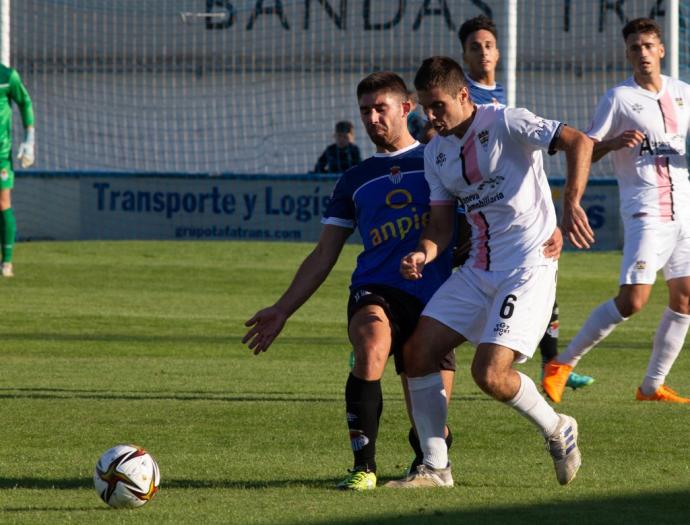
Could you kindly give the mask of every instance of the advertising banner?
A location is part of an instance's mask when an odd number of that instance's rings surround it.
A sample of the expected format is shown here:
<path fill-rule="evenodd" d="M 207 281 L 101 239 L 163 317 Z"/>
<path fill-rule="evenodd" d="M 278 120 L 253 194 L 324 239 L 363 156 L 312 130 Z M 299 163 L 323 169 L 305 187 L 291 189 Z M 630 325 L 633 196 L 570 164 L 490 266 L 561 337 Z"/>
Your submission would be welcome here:
<path fill-rule="evenodd" d="M 337 176 L 231 175 L 211 176 L 207 175 L 175 176 L 160 174 L 76 173 L 33 173 L 19 173 L 13 200 L 18 219 L 19 236 L 21 240 L 120 240 L 128 239 L 169 240 L 248 240 L 317 242 L 321 229 L 320 219 L 326 207 Z M 614 180 L 590 181 L 583 203 L 597 239 L 594 249 L 608 250 L 620 248 L 622 236 L 618 208 L 618 189 Z M 552 196 L 560 216 L 564 180 L 552 180 Z M 360 242 L 356 233 L 350 240 Z"/>

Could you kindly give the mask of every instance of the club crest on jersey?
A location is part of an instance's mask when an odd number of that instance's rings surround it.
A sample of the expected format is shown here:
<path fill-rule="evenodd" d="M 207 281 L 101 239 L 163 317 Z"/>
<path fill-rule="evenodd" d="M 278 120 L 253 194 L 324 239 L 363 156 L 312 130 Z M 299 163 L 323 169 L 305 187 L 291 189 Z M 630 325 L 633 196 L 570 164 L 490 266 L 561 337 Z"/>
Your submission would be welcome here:
<path fill-rule="evenodd" d="M 437 155 L 436 160 L 436 165 L 440 167 L 445 163 L 446 159 L 446 155 L 442 152 L 441 152 Z"/>
<path fill-rule="evenodd" d="M 481 146 L 486 151 L 488 146 L 489 136 L 489 131 L 487 130 L 483 130 L 479 132 L 477 136 Z"/>
<path fill-rule="evenodd" d="M 678 97 L 680 98 L 675 98 L 675 101 L 678 107 L 682 108 L 684 107 L 684 103 L 682 98 Z"/>
<path fill-rule="evenodd" d="M 390 168 L 390 172 L 388 176 L 390 181 L 394 184 L 398 184 L 401 182 L 403 175 L 399 166 L 393 166 Z"/>
<path fill-rule="evenodd" d="M 2 169 L 1 171 L 0 169 L 0 179 L 4 181 L 8 180 L 9 179 L 9 175 L 6 169 Z"/>
<path fill-rule="evenodd" d="M 644 110 L 644 106 L 638 103 L 634 103 L 631 107 L 632 111 L 633 111 L 639 114 L 640 113 Z"/>

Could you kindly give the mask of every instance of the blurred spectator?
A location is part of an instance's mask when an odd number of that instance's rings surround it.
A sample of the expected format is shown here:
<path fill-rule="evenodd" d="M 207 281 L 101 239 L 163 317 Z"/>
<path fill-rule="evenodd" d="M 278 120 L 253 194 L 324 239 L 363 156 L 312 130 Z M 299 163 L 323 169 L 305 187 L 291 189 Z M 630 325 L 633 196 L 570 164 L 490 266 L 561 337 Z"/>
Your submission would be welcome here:
<path fill-rule="evenodd" d="M 435 133 L 435 131 L 426 118 L 418 103 L 416 92 L 412 91 L 408 91 L 408 96 L 411 106 L 410 112 L 408 115 L 408 119 L 407 123 L 410 134 L 419 142 L 425 144 L 429 142 Z"/>
<path fill-rule="evenodd" d="M 339 121 L 335 126 L 334 143 L 328 146 L 320 156 L 314 168 L 313 172 L 320 173 L 341 173 L 361 162 L 361 155 L 358 146 L 354 144 L 354 127 L 352 123 L 348 121 Z"/>

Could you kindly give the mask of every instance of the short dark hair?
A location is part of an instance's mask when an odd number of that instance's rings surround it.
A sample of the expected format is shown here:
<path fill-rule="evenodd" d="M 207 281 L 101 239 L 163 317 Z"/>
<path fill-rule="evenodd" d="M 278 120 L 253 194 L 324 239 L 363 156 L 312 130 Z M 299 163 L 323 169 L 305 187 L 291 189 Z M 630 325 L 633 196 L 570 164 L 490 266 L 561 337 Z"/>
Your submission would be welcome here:
<path fill-rule="evenodd" d="M 629 35 L 639 33 L 651 33 L 656 35 L 661 41 L 662 37 L 662 32 L 660 26 L 655 20 L 647 18 L 636 18 L 627 23 L 622 30 L 623 39 L 626 40 Z"/>
<path fill-rule="evenodd" d="M 348 121 L 340 121 L 336 123 L 335 128 L 335 132 L 338 133 L 349 133 L 353 132 L 354 128 L 354 126 L 352 122 Z"/>
<path fill-rule="evenodd" d="M 458 36 L 464 52 L 467 38 L 473 33 L 480 30 L 484 30 L 488 31 L 497 39 L 498 39 L 496 27 L 493 20 L 484 15 L 479 15 L 479 16 L 466 20 L 459 29 Z"/>
<path fill-rule="evenodd" d="M 415 75 L 414 83 L 417 91 L 427 91 L 433 88 L 439 88 L 443 90 L 453 97 L 457 95 L 462 88 L 468 86 L 461 65 L 451 58 L 443 56 L 435 56 L 425 59 Z"/>
<path fill-rule="evenodd" d="M 380 91 L 388 91 L 398 95 L 404 100 L 408 100 L 408 89 L 403 79 L 395 73 L 390 71 L 380 71 L 371 74 L 360 81 L 357 87 L 357 99 L 361 98 L 363 95 Z"/>

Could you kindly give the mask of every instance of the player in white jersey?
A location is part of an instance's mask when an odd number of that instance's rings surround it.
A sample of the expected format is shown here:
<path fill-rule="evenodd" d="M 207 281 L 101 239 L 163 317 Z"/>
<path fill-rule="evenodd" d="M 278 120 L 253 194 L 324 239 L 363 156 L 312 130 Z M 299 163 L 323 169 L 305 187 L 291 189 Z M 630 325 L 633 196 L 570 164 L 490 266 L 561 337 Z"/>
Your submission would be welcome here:
<path fill-rule="evenodd" d="M 502 105 L 506 105 L 505 91 L 502 85 L 496 81 L 496 69 L 500 56 L 497 38 L 497 30 L 493 21 L 484 14 L 464 21 L 459 30 L 458 35 L 462 46 L 464 66 L 471 98 L 475 104 L 485 104 L 490 103 Z M 541 354 L 542 372 L 546 363 L 554 359 L 558 354 L 558 338 L 560 321 L 558 303 L 554 302 L 551 317 L 546 331 L 539 342 L 539 349 Z M 568 378 L 566 385 L 573 389 L 581 388 L 591 385 L 594 381 L 593 377 L 572 372 Z M 458 228 L 462 233 L 466 230 Z"/>
<path fill-rule="evenodd" d="M 593 143 L 583 134 L 558 122 L 538 117 L 525 109 L 473 104 L 461 66 L 448 57 L 435 57 L 425 60 L 414 78 L 419 98 L 438 134 L 425 150 L 425 172 L 430 188 L 431 215 L 417 248 L 401 260 L 401 273 L 408 279 L 420 279 L 425 268 L 451 240 L 457 198 L 463 203 L 473 230 L 469 261 L 446 281 L 428 303 L 411 338 L 405 343 L 404 352 L 413 415 L 424 453 L 424 464 L 405 480 L 390 482 L 393 487 L 453 486 L 443 434 L 448 410 L 436 357 L 468 340 L 477 347 L 472 365 L 473 379 L 486 394 L 512 407 L 538 427 L 546 439 L 555 464 L 558 481 L 565 485 L 573 479 L 581 463 L 577 440 L 577 423 L 572 417 L 556 413 L 538 391 L 532 379 L 514 369 L 512 363 L 530 358 L 548 323 L 555 295 L 557 262 L 543 255 L 543 244 L 556 228 L 556 216 L 542 162 L 542 149 L 566 151 L 568 173 L 562 225 L 573 245 L 587 248 L 594 238 L 580 201 L 586 185 Z"/>
<path fill-rule="evenodd" d="M 588 133 L 596 142 L 593 161 L 611 153 L 619 186 L 621 210 L 625 231 L 623 256 L 618 295 L 595 309 L 566 350 L 547 366 L 543 386 L 553 401 L 560 402 L 564 388 L 563 379 L 577 364 L 580 358 L 625 320 L 642 309 L 649 299 L 658 270 L 662 270 L 669 289 L 669 300 L 654 338 L 652 355 L 643 381 L 636 393 L 636 400 L 690 403 L 663 383 L 683 345 L 690 321 L 690 184 L 685 153 L 685 141 L 690 125 L 690 85 L 661 74 L 661 60 L 665 53 L 659 26 L 651 19 L 634 19 L 623 28 L 627 59 L 633 67 L 633 76 L 605 94 L 596 111 Z"/>

